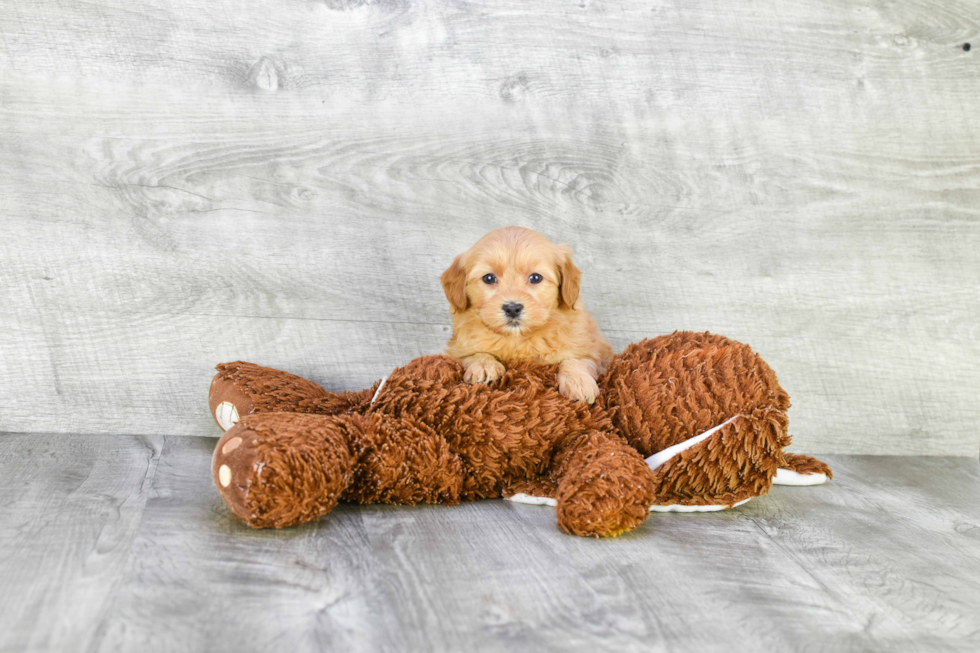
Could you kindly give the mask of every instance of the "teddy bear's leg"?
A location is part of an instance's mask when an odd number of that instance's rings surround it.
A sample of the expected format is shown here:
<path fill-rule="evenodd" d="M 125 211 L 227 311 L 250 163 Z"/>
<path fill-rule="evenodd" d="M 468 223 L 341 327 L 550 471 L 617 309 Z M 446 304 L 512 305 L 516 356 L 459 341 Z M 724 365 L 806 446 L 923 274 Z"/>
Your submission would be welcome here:
<path fill-rule="evenodd" d="M 557 450 L 550 476 L 557 481 L 556 508 L 559 526 L 568 533 L 593 537 L 617 535 L 635 528 L 645 520 L 655 496 L 654 475 L 640 455 L 627 443 L 616 435 L 596 430 L 572 438 Z"/>
<path fill-rule="evenodd" d="M 740 451 L 738 447 L 733 447 L 740 435 L 732 428 L 727 435 L 718 433 L 737 419 L 733 418 L 699 435 L 667 448 L 646 458 L 647 464 L 656 471 L 665 466 L 669 462 L 679 457 L 684 452 L 718 434 L 716 441 L 702 446 L 705 451 L 711 450 L 715 451 L 711 464 L 719 466 L 712 473 L 719 478 L 723 469 L 737 469 L 738 460 L 751 461 L 758 452 Z M 748 502 L 751 496 L 729 503 L 737 493 L 731 492 L 736 483 L 746 478 L 757 478 L 751 492 L 765 493 L 769 486 L 757 479 L 758 465 L 755 470 L 747 472 L 738 471 L 738 481 L 730 475 L 728 487 L 719 491 L 716 483 L 715 492 L 702 496 L 697 499 L 721 501 L 721 503 L 691 503 L 690 491 L 679 492 L 677 486 L 658 480 L 662 491 L 658 497 L 659 503 L 650 507 L 653 512 L 709 512 L 738 506 Z M 775 459 L 779 466 L 771 480 L 771 485 L 816 485 L 824 483 L 833 476 L 830 468 L 823 462 L 808 456 L 783 453 Z M 699 474 L 702 470 L 697 468 L 700 462 L 690 462 L 681 457 L 672 473 L 676 477 L 680 477 L 679 470 L 684 470 L 685 484 L 690 484 L 691 476 Z M 761 420 L 750 418 L 741 421 L 745 427 L 742 433 L 753 432 Z M 700 488 L 708 488 L 713 483 L 703 481 L 697 484 Z M 694 460 L 701 460 L 693 452 Z M 730 453 L 734 460 L 727 460 Z"/>
<path fill-rule="evenodd" d="M 209 394 L 209 406 L 216 422 L 225 432 L 247 414 L 267 412 L 289 412 L 328 415 L 359 411 L 368 405 L 378 385 L 360 392 L 330 393 L 314 382 L 289 373 L 245 362 L 239 361 L 217 365 L 218 372 L 213 379 Z"/>
<path fill-rule="evenodd" d="M 328 416 L 274 412 L 247 415 L 219 440 L 213 456 L 212 471 L 216 487 L 229 508 L 249 525 L 256 528 L 282 528 L 314 520 L 329 512 L 339 500 L 376 503 L 458 502 L 462 480 L 462 466 L 443 438 L 414 420 L 378 415 L 363 417 L 357 414 Z"/>
<path fill-rule="evenodd" d="M 781 449 L 788 438 L 784 433 L 785 417 L 781 410 L 769 408 L 747 415 L 738 415 L 699 435 L 647 458 L 647 462 L 654 471 L 657 488 L 654 511 L 702 511 L 729 508 L 768 492 L 778 468 L 784 461 Z"/>
<path fill-rule="evenodd" d="M 683 502 L 689 497 L 681 497 L 673 494 L 673 490 L 664 487 L 664 492 L 659 493 L 658 502 L 650 506 L 650 512 L 713 512 L 733 508 L 747 503 L 751 497 L 729 504 L 724 503 L 710 504 L 699 504 Z M 733 422 L 735 418 L 731 418 L 721 424 L 702 433 L 654 454 L 646 458 L 646 462 L 650 468 L 656 472 L 668 463 L 678 457 L 681 453 L 710 438 Z M 679 499 L 680 503 L 673 502 Z"/>

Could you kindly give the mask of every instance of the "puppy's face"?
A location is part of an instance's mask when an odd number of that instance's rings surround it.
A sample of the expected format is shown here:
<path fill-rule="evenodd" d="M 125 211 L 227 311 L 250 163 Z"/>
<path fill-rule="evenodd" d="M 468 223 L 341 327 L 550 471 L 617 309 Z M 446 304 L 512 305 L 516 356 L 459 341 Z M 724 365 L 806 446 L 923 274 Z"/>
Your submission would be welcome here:
<path fill-rule="evenodd" d="M 500 334 L 520 335 L 546 324 L 554 311 L 562 307 L 572 307 L 577 299 L 580 273 L 571 260 L 570 250 L 565 246 L 555 245 L 536 232 L 520 228 L 510 227 L 491 232 L 465 253 L 459 256 L 442 276 L 443 286 L 454 312 L 474 311 L 486 327 Z"/>

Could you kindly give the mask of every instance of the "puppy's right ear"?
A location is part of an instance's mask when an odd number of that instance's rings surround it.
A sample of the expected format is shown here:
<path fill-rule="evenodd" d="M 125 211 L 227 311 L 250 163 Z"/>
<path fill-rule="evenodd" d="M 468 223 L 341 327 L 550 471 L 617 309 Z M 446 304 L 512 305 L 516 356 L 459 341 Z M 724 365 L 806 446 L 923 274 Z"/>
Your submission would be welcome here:
<path fill-rule="evenodd" d="M 453 313 L 465 311 L 468 306 L 468 301 L 466 293 L 466 271 L 461 262 L 461 256 L 457 256 L 451 265 L 441 276 L 442 285 L 447 298 L 451 305 Z"/>

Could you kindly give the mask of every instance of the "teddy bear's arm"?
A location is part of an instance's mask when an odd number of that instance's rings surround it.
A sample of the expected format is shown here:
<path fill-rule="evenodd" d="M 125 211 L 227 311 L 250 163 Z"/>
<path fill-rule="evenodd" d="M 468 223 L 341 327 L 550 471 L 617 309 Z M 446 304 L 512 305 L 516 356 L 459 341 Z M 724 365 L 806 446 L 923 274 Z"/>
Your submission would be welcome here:
<path fill-rule="evenodd" d="M 249 414 L 227 431 L 217 443 L 212 460 L 212 472 L 215 484 L 224 501 L 238 517 L 254 528 L 281 528 L 309 522 L 327 514 L 340 500 L 361 503 L 459 503 L 463 474 L 461 462 L 442 437 L 417 420 L 377 414 L 365 416 L 357 414 L 328 416 L 280 412 Z"/>

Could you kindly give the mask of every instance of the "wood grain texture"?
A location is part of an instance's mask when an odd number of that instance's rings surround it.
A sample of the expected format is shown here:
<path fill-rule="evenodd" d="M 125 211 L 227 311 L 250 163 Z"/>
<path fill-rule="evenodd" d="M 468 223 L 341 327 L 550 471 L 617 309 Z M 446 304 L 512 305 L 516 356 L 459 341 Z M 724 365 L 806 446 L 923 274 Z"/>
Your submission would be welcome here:
<path fill-rule="evenodd" d="M 317 523 L 281 531 L 255 531 L 234 520 L 210 484 L 209 464 L 214 438 L 28 435 L 0 435 L 0 491 L 7 499 L 0 509 L 0 584 L 4 589 L 0 651 L 161 651 L 393 651 L 414 650 L 675 651 L 786 650 L 842 652 L 875 650 L 970 651 L 980 646 L 980 570 L 975 563 L 980 552 L 980 463 L 964 458 L 831 456 L 836 478 L 828 485 L 810 488 L 780 487 L 734 511 L 699 515 L 655 514 L 638 530 L 620 538 L 598 541 L 572 537 L 558 531 L 552 508 L 486 501 L 454 507 L 342 506 Z"/>
<path fill-rule="evenodd" d="M 125 3 L 6 3 L 0 13 L 0 214 L 0 432 L 213 434 L 204 398 L 213 364 L 240 357 L 308 376 L 333 389 L 360 389 L 414 356 L 442 350 L 450 323 L 437 276 L 454 256 L 491 228 L 520 223 L 576 247 L 586 302 L 616 346 L 677 329 L 710 330 L 750 343 L 771 363 L 795 402 L 790 414 L 797 451 L 978 455 L 980 412 L 980 126 L 973 103 L 980 94 L 979 50 L 959 47 L 977 36 L 980 7 L 974 2 L 843 3 L 523 2 L 220 2 L 139 0 Z"/>
<path fill-rule="evenodd" d="M 0 622 L 0 651 L 52 651 L 85 650 L 81 643 L 91 640 L 122 580 L 161 454 L 163 437 L 122 437 L 68 438 L 35 434 L 0 436 L 0 550 Z"/>

